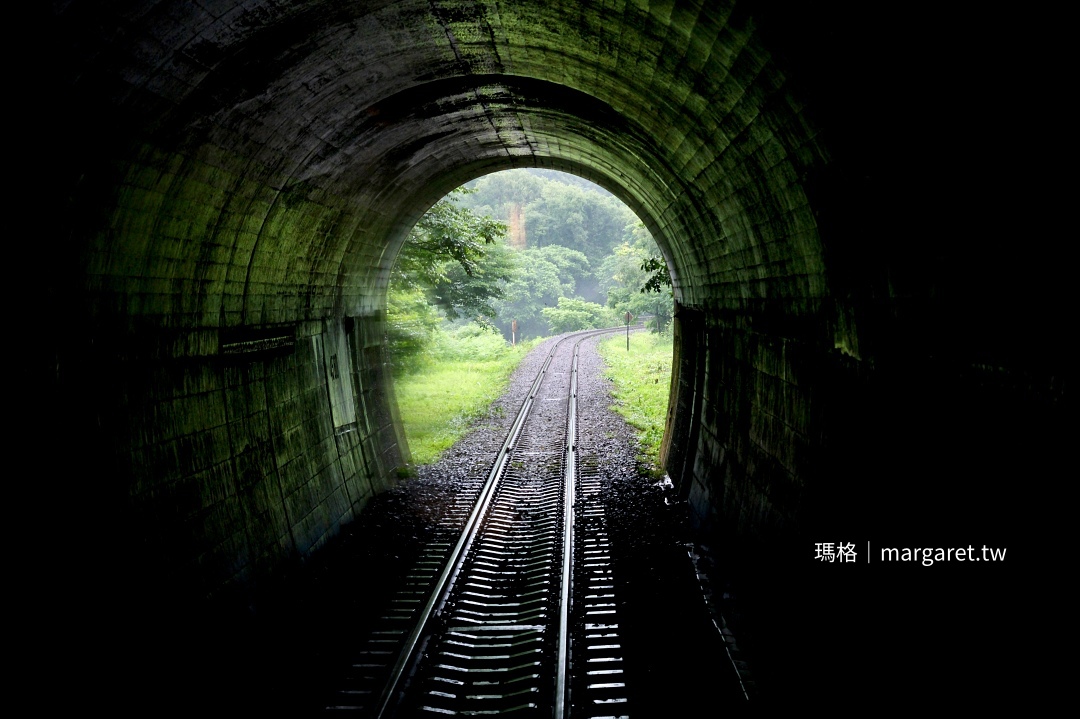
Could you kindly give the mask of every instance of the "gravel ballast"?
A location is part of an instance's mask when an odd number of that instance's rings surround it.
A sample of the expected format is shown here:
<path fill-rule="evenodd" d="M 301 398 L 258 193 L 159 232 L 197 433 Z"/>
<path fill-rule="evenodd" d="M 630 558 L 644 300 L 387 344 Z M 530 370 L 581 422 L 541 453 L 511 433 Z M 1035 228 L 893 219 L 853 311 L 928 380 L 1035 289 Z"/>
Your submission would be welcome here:
<path fill-rule="evenodd" d="M 702 706 L 733 706 L 744 704 L 743 685 L 732 661 L 732 643 L 721 635 L 722 620 L 706 600 L 692 560 L 696 555 L 687 530 L 685 507 L 674 501 L 664 476 L 640 461 L 635 431 L 612 409 L 611 382 L 603 377 L 604 365 L 593 337 L 584 342 L 580 353 L 578 387 L 579 467 L 599 473 L 605 483 L 605 507 L 613 547 L 629 692 L 635 716 L 651 717 L 675 710 L 695 711 Z M 315 556 L 286 593 L 284 602 L 263 612 L 264 621 L 277 627 L 300 621 L 281 644 L 303 655 L 302 662 L 280 662 L 261 678 L 280 689 L 285 681 L 297 690 L 295 700 L 283 695 L 270 704 L 279 709 L 293 703 L 314 711 L 348 665 L 350 649 L 361 641 L 448 505 L 462 501 L 462 487 L 478 474 L 486 475 L 550 347 L 559 338 L 551 338 L 532 349 L 512 375 L 507 390 L 458 442 L 435 463 L 414 468 L 416 476 L 374 500 L 358 518 Z"/>

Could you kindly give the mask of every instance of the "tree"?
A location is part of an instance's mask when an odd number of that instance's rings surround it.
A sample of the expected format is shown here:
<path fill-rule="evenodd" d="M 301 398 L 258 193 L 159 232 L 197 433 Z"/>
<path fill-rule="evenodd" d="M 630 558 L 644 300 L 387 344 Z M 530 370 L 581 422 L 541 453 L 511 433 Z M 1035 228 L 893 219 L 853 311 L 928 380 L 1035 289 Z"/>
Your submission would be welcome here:
<path fill-rule="evenodd" d="M 558 244 L 584 252 L 591 262 L 597 264 L 620 241 L 624 227 L 637 219 L 629 209 L 615 197 L 598 187 L 592 190 L 552 180 L 544 184 L 541 196 L 526 207 L 526 227 L 530 242 L 540 245 Z"/>
<path fill-rule="evenodd" d="M 649 273 L 649 276 L 641 287 L 640 292 L 645 293 L 653 292 L 661 293 L 665 286 L 670 293 L 672 286 L 672 281 L 668 267 L 663 257 L 651 256 L 642 260 L 641 269 L 644 272 Z"/>
<path fill-rule="evenodd" d="M 504 218 L 512 218 L 524 227 L 521 245 L 514 252 L 521 269 L 503 284 L 503 296 L 493 302 L 504 336 L 509 336 L 511 321 L 518 320 L 519 336 L 535 336 L 548 330 L 545 315 L 563 317 L 567 312 L 558 313 L 560 297 L 606 304 L 621 314 L 630 310 L 635 316 L 650 315 L 670 318 L 672 298 L 654 295 L 670 280 L 659 250 L 647 229 L 631 210 L 610 193 L 584 179 L 554 171 L 533 168 L 493 173 L 474 182 L 475 192 L 464 198 L 465 204 L 479 211 L 490 211 Z M 650 294 L 642 294 L 642 286 L 648 286 Z"/>
<path fill-rule="evenodd" d="M 650 273 L 648 278 L 639 291 L 643 295 L 655 293 L 661 296 L 656 299 L 656 310 L 651 329 L 656 332 L 662 332 L 670 321 L 673 313 L 673 286 L 668 266 L 662 257 L 650 256 L 642 261 L 641 270 Z"/>
<path fill-rule="evenodd" d="M 601 287 L 607 294 L 607 304 L 619 314 L 629 311 L 635 316 L 652 315 L 651 327 L 658 331 L 663 329 L 670 320 L 672 307 L 671 280 L 666 264 L 651 236 L 642 223 L 638 222 L 627 227 L 624 233 L 625 240 L 605 259 L 597 273 L 601 280 Z"/>
<path fill-rule="evenodd" d="M 546 181 L 526 169 L 496 172 L 483 177 L 470 184 L 474 191 L 467 197 L 463 197 L 461 204 L 477 212 L 489 214 L 502 218 L 506 218 L 509 207 L 513 205 L 525 205 L 535 201 L 541 196 L 542 189 Z"/>
<path fill-rule="evenodd" d="M 433 206 L 411 230 L 392 269 L 387 301 L 387 342 L 395 363 L 407 364 L 421 355 L 434 341 L 445 319 L 470 319 L 485 327 L 491 327 L 496 313 L 492 303 L 503 295 L 501 287 L 514 273 L 516 263 L 512 253 L 500 241 L 506 230 L 505 225 L 489 217 L 480 215 L 458 205 L 456 200 L 468 192 L 459 188 Z"/>
<path fill-rule="evenodd" d="M 566 332 L 615 326 L 618 321 L 611 309 L 602 305 L 575 298 L 560 297 L 556 307 L 545 307 L 541 312 L 548 323 L 552 332 L 556 334 Z"/>
<path fill-rule="evenodd" d="M 431 208 L 414 226 L 402 247 L 391 274 L 391 292 L 421 289 L 449 320 L 465 317 L 489 326 L 496 312 L 490 303 L 503 295 L 498 282 L 509 278 L 513 269 L 513 259 L 499 241 L 505 235 L 506 226 L 490 217 L 479 215 L 457 204 L 455 200 L 471 191 L 459 188 Z"/>
<path fill-rule="evenodd" d="M 590 264 L 589 260 L 583 252 L 557 244 L 531 248 L 529 251 L 557 267 L 560 278 L 568 286 L 562 295 L 568 296 L 580 294 L 582 287 L 591 279 Z"/>
<path fill-rule="evenodd" d="M 387 298 L 387 345 L 390 357 L 396 366 L 408 366 L 420 357 L 435 340 L 440 327 L 444 320 L 436 308 L 431 305 L 421 288 L 403 288 L 390 291 Z"/>
<path fill-rule="evenodd" d="M 541 336 L 548 329 L 541 313 L 543 308 L 555 306 L 559 298 L 571 294 L 574 289 L 574 278 L 549 259 L 550 253 L 543 252 L 541 248 L 531 247 L 515 253 L 518 263 L 518 269 L 503 285 L 503 296 L 495 303 L 504 336 L 509 336 L 511 321 L 518 320 L 519 338 Z"/>
<path fill-rule="evenodd" d="M 600 286 L 607 296 L 606 304 L 620 315 L 628 311 L 637 316 L 647 313 L 652 313 L 655 306 L 653 299 L 642 294 L 640 290 L 650 275 L 640 267 L 645 257 L 640 249 L 625 242 L 620 245 L 603 261 L 597 274 L 601 279 Z"/>

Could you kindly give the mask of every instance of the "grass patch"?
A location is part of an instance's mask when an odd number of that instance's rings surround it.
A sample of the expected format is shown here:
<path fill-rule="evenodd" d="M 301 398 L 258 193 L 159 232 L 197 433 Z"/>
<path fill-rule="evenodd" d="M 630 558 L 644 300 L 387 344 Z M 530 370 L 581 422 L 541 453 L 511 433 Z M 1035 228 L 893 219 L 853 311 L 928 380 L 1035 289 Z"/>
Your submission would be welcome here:
<path fill-rule="evenodd" d="M 484 338 L 483 345 L 475 347 L 471 353 L 461 346 L 463 342 L 458 338 L 452 346 L 425 358 L 395 379 L 395 389 L 402 421 L 414 464 L 430 464 L 464 435 L 475 420 L 486 415 L 490 404 L 505 391 L 511 373 L 536 341 L 520 343 L 514 348 L 499 339 L 501 346 Z"/>
<path fill-rule="evenodd" d="M 606 376 L 614 382 L 615 410 L 637 430 L 645 459 L 655 466 L 659 466 L 659 452 L 664 430 L 669 397 L 673 344 L 672 335 L 640 332 L 631 335 L 628 353 L 625 335 L 615 336 L 599 343 L 599 351 L 608 366 Z"/>

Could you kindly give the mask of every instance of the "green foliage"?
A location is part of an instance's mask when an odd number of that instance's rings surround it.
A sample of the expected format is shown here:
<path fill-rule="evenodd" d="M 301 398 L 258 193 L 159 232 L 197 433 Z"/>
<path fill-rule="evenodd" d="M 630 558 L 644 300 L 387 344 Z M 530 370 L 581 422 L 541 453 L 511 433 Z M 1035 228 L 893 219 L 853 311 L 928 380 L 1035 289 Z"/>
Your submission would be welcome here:
<path fill-rule="evenodd" d="M 672 281 L 667 264 L 662 257 L 656 256 L 651 256 L 643 259 L 641 266 L 641 270 L 649 274 L 648 279 L 642 284 L 640 292 L 645 293 L 651 292 L 662 293 L 665 287 L 670 291 L 672 287 Z"/>
<path fill-rule="evenodd" d="M 670 321 L 672 310 L 672 296 L 670 290 L 652 292 L 647 290 L 660 274 L 667 277 L 668 288 L 671 284 L 666 264 L 659 256 L 659 250 L 643 226 L 639 224 L 628 233 L 631 239 L 620 244 L 604 261 L 597 274 L 602 277 L 601 287 L 607 294 L 607 304 L 621 316 L 628 311 L 636 317 L 649 316 L 649 327 L 655 331 L 662 331 Z"/>
<path fill-rule="evenodd" d="M 560 279 L 565 285 L 564 297 L 576 293 L 581 285 L 592 277 L 590 270 L 590 261 L 584 253 L 561 245 L 548 245 L 527 249 L 526 251 L 553 265 L 557 268 Z"/>
<path fill-rule="evenodd" d="M 483 326 L 492 326 L 497 312 L 494 304 L 503 294 L 503 283 L 517 271 L 517 259 L 512 251 L 499 241 L 487 247 L 482 257 L 478 258 L 473 270 L 470 274 L 461 263 L 450 263 L 445 267 L 443 276 L 432 287 L 429 295 L 434 304 L 443 310 L 449 320 L 467 318 Z"/>
<path fill-rule="evenodd" d="M 581 178 L 551 170 L 525 169 L 493 173 L 473 182 L 474 193 L 463 199 L 463 203 L 477 211 L 489 212 L 505 221 L 510 221 L 512 207 L 520 207 L 523 212 L 527 248 L 562 247 L 583 253 L 590 267 L 597 267 L 614 246 L 629 239 L 627 228 L 641 225 L 632 211 L 607 191 Z M 566 296 L 578 295 L 590 301 L 605 301 L 598 287 L 598 278 L 588 273 L 575 275 L 575 289 Z"/>
<path fill-rule="evenodd" d="M 401 418 L 414 463 L 425 464 L 433 462 L 468 431 L 473 422 L 486 416 L 492 402 L 504 392 L 512 371 L 533 345 L 529 342 L 512 348 L 493 330 L 470 324 L 441 334 L 435 349 L 410 371 L 395 377 L 395 387 Z"/>
<path fill-rule="evenodd" d="M 463 361 L 486 362 L 501 360 L 510 352 L 509 346 L 500 333 L 495 328 L 469 323 L 464 325 L 453 327 L 437 335 L 432 354 L 436 360 L 444 362 L 459 362 Z"/>
<path fill-rule="evenodd" d="M 651 276 L 645 261 L 660 254 L 644 226 L 615 197 L 584 180 L 547 170 L 499 172 L 476 180 L 473 191 L 459 189 L 432 207 L 411 232 L 392 271 L 387 306 L 388 344 L 395 367 L 398 402 L 414 461 L 427 464 L 450 446 L 504 389 L 507 378 L 528 347 L 520 338 L 616 324 L 625 310 L 639 316 L 670 306 L 670 298 L 640 292 Z M 522 250 L 511 250 L 503 240 L 507 227 L 487 214 L 509 220 L 511 208 L 523 208 L 527 247 Z M 508 343 L 511 320 L 518 320 L 518 347 L 512 348 Z M 490 325 L 503 329 L 502 337 Z"/>
<path fill-rule="evenodd" d="M 642 261 L 641 270 L 651 274 L 640 289 L 641 296 L 651 296 L 656 309 L 650 322 L 650 329 L 655 332 L 662 332 L 669 326 L 673 313 L 673 301 L 672 282 L 666 262 L 660 257 L 652 256 Z"/>
<path fill-rule="evenodd" d="M 429 209 L 411 231 L 400 252 L 391 274 L 391 292 L 418 288 L 426 291 L 430 300 L 441 309 L 448 319 L 466 317 L 482 323 L 489 323 L 495 314 L 490 302 L 501 295 L 498 280 L 507 278 L 514 264 L 499 240 L 505 235 L 506 226 L 490 217 L 479 215 L 456 203 L 458 198 L 468 194 L 467 190 L 459 188 Z"/>
<path fill-rule="evenodd" d="M 496 173 L 485 176 L 471 183 L 472 195 L 463 199 L 463 204 L 479 213 L 485 212 L 496 217 L 507 218 L 510 207 L 516 204 L 525 206 L 540 199 L 542 188 L 547 181 L 532 172 L 524 170 L 510 170 Z"/>
<path fill-rule="evenodd" d="M 659 452 L 665 426 L 668 405 L 673 347 L 671 333 L 658 334 L 638 332 L 630 335 L 630 352 L 626 348 L 626 339 L 622 335 L 600 342 L 599 350 L 609 368 L 606 374 L 614 383 L 615 410 L 636 428 L 645 458 L 655 466 L 659 464 Z"/>
<path fill-rule="evenodd" d="M 601 287 L 607 295 L 607 304 L 621 314 L 626 311 L 631 311 L 635 316 L 645 311 L 646 304 L 638 291 L 648 276 L 641 268 L 642 251 L 625 242 L 615 248 L 612 254 L 605 258 L 597 273 L 601 278 Z"/>
<path fill-rule="evenodd" d="M 414 227 L 403 245 L 392 271 L 387 301 L 387 342 L 392 362 L 400 368 L 407 368 L 419 361 L 439 335 L 441 323 L 446 319 L 468 318 L 482 326 L 490 326 L 495 316 L 493 304 L 502 294 L 502 283 L 515 272 L 517 258 L 499 241 L 505 232 L 505 226 L 489 217 L 481 216 L 457 204 L 458 199 L 469 193 L 460 187 L 431 208 Z"/>
<path fill-rule="evenodd" d="M 613 326 L 617 324 L 617 318 L 611 309 L 599 304 L 589 302 L 579 299 L 560 297 L 556 307 L 545 307 L 541 312 L 547 321 L 552 332 L 556 334 L 581 330 Z"/>
<path fill-rule="evenodd" d="M 494 304 L 499 318 L 498 324 L 505 336 L 509 336 L 511 322 L 517 319 L 519 337 L 536 337 L 545 335 L 549 330 L 542 314 L 544 308 L 556 306 L 560 298 L 572 295 L 575 287 L 573 271 L 576 265 L 570 261 L 575 256 L 585 259 L 581 253 L 561 248 L 562 252 L 541 248 L 532 247 L 515 253 L 518 261 L 518 271 L 502 285 L 503 297 Z"/>
<path fill-rule="evenodd" d="M 613 195 L 581 178 L 550 170 L 530 169 L 493 173 L 471 183 L 474 191 L 458 198 L 461 205 L 479 212 L 489 212 L 509 222 L 515 208 L 523 210 L 526 246 L 525 250 L 507 250 L 518 262 L 518 271 L 505 274 L 498 286 L 502 296 L 492 299 L 490 307 L 498 317 L 495 323 L 509 339 L 511 323 L 517 319 L 519 336 L 535 337 L 550 331 L 544 314 L 555 317 L 558 327 L 567 326 L 558 310 L 561 297 L 608 305 L 621 317 L 627 310 L 637 317 L 650 316 L 653 327 L 662 328 L 670 321 L 672 303 L 670 291 L 657 293 L 651 290 L 671 283 L 658 248 L 640 220 Z M 466 286 L 469 278 L 459 278 L 455 285 Z M 647 285 L 651 293 L 640 292 Z"/>
<path fill-rule="evenodd" d="M 600 189 L 592 190 L 566 183 L 551 181 L 543 187 L 540 198 L 526 206 L 526 231 L 531 240 L 538 245 L 561 245 L 582 251 L 592 260 L 600 260 L 621 238 L 624 227 L 637 219 L 619 199 Z"/>
<path fill-rule="evenodd" d="M 438 334 L 444 318 L 429 302 L 426 292 L 418 287 L 395 288 L 387 295 L 387 315 L 388 319 L 386 337 L 388 352 L 393 363 L 403 369 L 413 365 L 419 360 Z"/>

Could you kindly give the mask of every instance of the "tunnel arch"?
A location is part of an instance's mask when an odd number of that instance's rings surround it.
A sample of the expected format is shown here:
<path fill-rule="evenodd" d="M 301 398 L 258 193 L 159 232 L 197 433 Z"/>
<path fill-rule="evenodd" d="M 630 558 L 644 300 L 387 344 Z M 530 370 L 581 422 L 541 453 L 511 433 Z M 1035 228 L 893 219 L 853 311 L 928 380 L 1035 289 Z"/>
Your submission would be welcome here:
<path fill-rule="evenodd" d="M 59 3 L 46 24 L 45 111 L 40 133 L 50 210 L 43 213 L 46 316 L 70 318 L 70 332 L 42 332 L 50 407 L 71 407 L 72 450 L 104 480 L 84 485 L 61 475 L 54 484 L 65 503 L 86 511 L 72 522 L 88 554 L 108 554 L 116 590 L 152 594 L 141 582 L 199 604 L 243 612 L 308 559 L 397 477 L 400 443 L 381 353 L 381 297 L 396 248 L 427 206 L 470 178 L 508 167 L 541 166 L 577 173 L 611 190 L 645 220 L 674 271 L 680 339 L 666 465 L 701 537 L 722 537 L 730 560 L 771 591 L 807 581 L 798 552 L 822 533 L 902 536 L 912 517 L 963 544 L 970 534 L 1000 536 L 1014 507 L 1008 479 L 980 480 L 1050 468 L 1064 424 L 1064 269 L 1014 245 L 1046 219 L 1010 208 L 1037 204 L 1035 184 L 994 182 L 1004 166 L 1022 178 L 1039 176 L 1023 145 L 1011 160 L 984 152 L 1030 127 L 1021 108 L 987 110 L 971 98 L 995 96 L 994 77 L 1026 82 L 1032 59 L 982 75 L 977 59 L 1001 55 L 962 13 L 898 18 L 883 10 L 808 9 L 775 2 L 312 2 L 90 3 Z M 332 378 L 329 360 L 347 355 L 348 373 Z M 755 576 L 761 566 L 777 566 L 792 579 Z M 74 562 L 71 572 L 99 571 L 91 560 Z"/>
<path fill-rule="evenodd" d="M 531 134 L 539 146 L 548 148 L 515 156 L 494 132 L 487 136 L 492 145 L 475 149 L 476 156 L 451 167 L 436 160 L 418 163 L 409 169 L 425 178 L 414 203 L 410 197 L 401 221 L 395 221 L 388 244 L 392 253 L 423 210 L 454 187 L 491 172 L 522 166 L 548 167 L 591 179 L 620 198 L 639 216 L 658 240 L 667 257 L 672 257 L 673 237 L 720 233 L 719 227 L 690 229 L 688 220 L 708 221 L 710 214 L 700 211 L 668 220 L 676 229 L 668 229 L 662 223 L 679 196 L 694 194 L 649 147 L 644 128 L 634 128 L 610 106 L 581 92 L 562 85 L 526 78 L 485 75 L 454 77 L 413 87 L 384 100 L 369 111 L 383 123 L 388 112 L 383 107 L 407 108 L 415 120 L 417 107 L 433 107 L 439 116 L 457 113 L 456 103 L 476 104 L 476 94 L 485 93 L 480 121 L 499 128 L 526 112 L 533 120 Z M 441 153 L 453 154 L 459 142 L 471 148 L 480 142 L 475 125 L 457 117 L 455 130 L 442 132 L 429 145 L 436 145 Z M 409 187 L 416 182 L 411 176 L 400 181 Z M 504 106 L 501 112 L 493 108 L 499 100 Z M 676 292 L 681 291 L 675 266 Z M 429 165 L 442 174 L 432 177 Z M 541 117 L 551 126 L 538 127 Z M 678 244 L 692 246 L 691 241 Z"/>
<path fill-rule="evenodd" d="M 828 160 L 807 117 L 755 36 L 752 23 L 725 5 L 625 6 L 615 26 L 606 8 L 583 6 L 569 26 L 563 8 L 469 3 L 244 4 L 225 12 L 164 2 L 142 12 L 68 4 L 53 20 L 72 42 L 57 53 L 67 101 L 84 108 L 90 121 L 72 129 L 61 162 L 81 184 L 65 191 L 84 206 L 66 216 L 79 253 L 63 293 L 86 310 L 84 327 L 94 346 L 60 348 L 61 377 L 84 364 L 118 383 L 93 401 L 121 447 L 108 461 L 132 481 L 128 507 L 192 565 L 214 556 L 221 586 L 246 586 L 252 555 L 305 556 L 391 480 L 398 445 L 392 400 L 379 360 L 381 299 L 397 247 L 420 214 L 450 189 L 483 173 L 515 166 L 545 166 L 582 175 L 612 191 L 643 219 L 672 267 L 675 294 L 689 319 L 769 302 L 783 316 L 798 298 L 818 305 L 815 315 L 831 316 L 815 222 L 800 181 Z M 315 398 L 334 348 L 352 344 L 355 387 L 372 415 L 364 423 L 369 446 L 345 448 Z M 221 367 L 221 350 L 272 341 L 296 348 L 285 360 L 252 352 L 250 365 Z M 255 477 L 255 491 L 280 494 L 277 510 L 259 504 L 262 520 L 237 520 L 249 503 L 243 477 Z M 264 362 L 279 362 L 288 389 L 266 406 Z M 160 533 L 198 534 L 197 550 Z M 289 417 L 298 397 L 308 397 L 303 419 Z M 117 347 L 98 355 L 101 335 L 110 335 Z M 186 506 L 163 530 L 157 518 Z M 677 477 L 689 497 L 692 471 Z M 233 399 L 237 385 L 257 398 Z M 343 338 L 346 317 L 359 329 Z M 678 445 L 694 433 L 675 429 Z"/>

